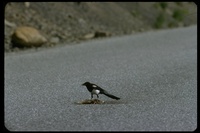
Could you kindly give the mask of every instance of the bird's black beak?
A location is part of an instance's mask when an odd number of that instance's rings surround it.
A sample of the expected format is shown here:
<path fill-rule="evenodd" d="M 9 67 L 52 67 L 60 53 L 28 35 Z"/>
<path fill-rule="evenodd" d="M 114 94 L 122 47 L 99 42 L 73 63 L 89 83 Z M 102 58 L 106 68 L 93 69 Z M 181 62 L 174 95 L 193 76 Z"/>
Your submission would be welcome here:
<path fill-rule="evenodd" d="M 86 86 L 87 82 L 86 82 L 82 84 L 82 86 Z"/>

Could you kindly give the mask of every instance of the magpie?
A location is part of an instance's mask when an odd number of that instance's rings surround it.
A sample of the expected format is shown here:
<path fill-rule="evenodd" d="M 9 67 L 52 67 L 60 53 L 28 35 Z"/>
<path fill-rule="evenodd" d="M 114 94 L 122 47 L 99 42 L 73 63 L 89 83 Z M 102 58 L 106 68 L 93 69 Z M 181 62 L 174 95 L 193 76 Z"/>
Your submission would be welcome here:
<path fill-rule="evenodd" d="M 93 94 L 97 95 L 97 98 L 99 98 L 98 94 L 103 94 L 113 99 L 119 100 L 120 98 L 110 94 L 106 91 L 95 84 L 93 84 L 89 82 L 86 82 L 81 85 L 88 87 L 87 88 L 88 90 L 91 94 L 91 100 L 93 98 Z"/>

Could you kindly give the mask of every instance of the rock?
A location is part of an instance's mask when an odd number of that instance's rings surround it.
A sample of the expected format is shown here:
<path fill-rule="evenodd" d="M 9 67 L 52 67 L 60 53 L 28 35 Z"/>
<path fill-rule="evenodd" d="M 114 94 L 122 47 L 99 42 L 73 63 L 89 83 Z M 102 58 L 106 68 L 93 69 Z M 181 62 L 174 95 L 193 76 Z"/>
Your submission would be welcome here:
<path fill-rule="evenodd" d="M 145 29 L 141 28 L 140 27 L 139 32 L 143 32 L 144 30 Z"/>
<path fill-rule="evenodd" d="M 73 19 L 73 15 L 72 14 L 68 14 L 67 17 L 71 19 L 72 17 Z"/>
<path fill-rule="evenodd" d="M 86 34 L 86 35 L 81 38 L 85 40 L 91 39 L 95 37 L 95 34 L 93 33 L 88 33 L 90 34 Z"/>
<path fill-rule="evenodd" d="M 61 40 L 57 37 L 53 37 L 50 39 L 50 43 L 51 43 L 55 44 L 59 42 Z"/>
<path fill-rule="evenodd" d="M 16 27 L 16 24 L 8 21 L 8 20 L 5 19 L 4 21 L 5 25 L 9 26 L 10 27 Z"/>
<path fill-rule="evenodd" d="M 80 18 L 79 17 L 78 21 L 81 25 L 85 25 L 86 23 L 86 21 L 84 19 Z"/>
<path fill-rule="evenodd" d="M 12 35 L 12 41 L 14 46 L 23 47 L 30 47 L 35 46 L 37 47 L 42 45 L 43 44 L 47 42 L 47 39 L 45 37 L 40 34 L 38 30 L 32 27 L 28 27 L 24 26 L 23 27 L 19 27 L 15 29 L 14 33 Z"/>
<path fill-rule="evenodd" d="M 97 32 L 87 34 L 80 39 L 82 39 L 86 40 L 89 39 L 102 37 L 106 37 L 111 36 L 111 33 L 102 31 L 95 31 Z"/>
<path fill-rule="evenodd" d="M 26 8 L 27 7 L 28 8 L 30 6 L 30 2 L 24 2 Z"/>
<path fill-rule="evenodd" d="M 102 31 L 96 31 L 95 33 L 95 37 L 106 37 L 111 36 L 111 33 Z"/>

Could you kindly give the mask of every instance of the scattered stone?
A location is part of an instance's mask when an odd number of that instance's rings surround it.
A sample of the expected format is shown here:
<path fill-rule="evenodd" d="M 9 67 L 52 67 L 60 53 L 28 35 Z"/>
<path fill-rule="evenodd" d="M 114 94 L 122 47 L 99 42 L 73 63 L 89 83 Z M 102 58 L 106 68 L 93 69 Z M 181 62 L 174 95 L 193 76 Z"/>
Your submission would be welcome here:
<path fill-rule="evenodd" d="M 96 31 L 95 33 L 91 33 L 87 34 L 80 39 L 82 39 L 86 40 L 94 38 L 104 37 L 108 37 L 111 36 L 111 33 L 102 31 Z"/>
<path fill-rule="evenodd" d="M 73 15 L 69 14 L 66 16 L 69 18 L 73 18 Z"/>
<path fill-rule="evenodd" d="M 5 19 L 4 21 L 5 25 L 9 26 L 10 27 L 16 27 L 16 24 L 8 21 Z"/>
<path fill-rule="evenodd" d="M 40 34 L 38 30 L 32 27 L 28 27 L 24 26 L 23 27 L 19 27 L 15 29 L 14 33 L 12 35 L 12 41 L 14 46 L 21 47 L 29 47 L 36 46 L 36 47 L 40 46 L 48 41 L 47 40 L 44 36 L 43 36 Z"/>
<path fill-rule="evenodd" d="M 11 50 L 9 49 L 11 49 L 9 43 L 10 45 L 10 40 L 7 35 L 6 37 L 5 35 L 4 40 L 5 46 L 4 44 L 4 49 L 6 52 Z"/>
<path fill-rule="evenodd" d="M 143 32 L 144 30 L 145 29 L 141 28 L 140 27 L 139 32 Z"/>
<path fill-rule="evenodd" d="M 26 8 L 27 7 L 28 8 L 30 6 L 30 2 L 24 2 Z"/>
<path fill-rule="evenodd" d="M 133 30 L 132 30 L 131 34 L 135 34 L 137 32 Z"/>
<path fill-rule="evenodd" d="M 98 37 L 106 37 L 111 36 L 111 33 L 102 31 L 96 31 L 95 34 L 96 39 Z"/>
<path fill-rule="evenodd" d="M 91 39 L 95 37 L 95 34 L 93 33 L 88 33 L 90 34 L 86 34 L 86 35 L 81 38 L 85 40 Z"/>
<path fill-rule="evenodd" d="M 81 25 L 85 25 L 86 23 L 86 21 L 84 19 L 80 18 L 79 17 L 78 21 Z"/>
<path fill-rule="evenodd" d="M 79 104 L 101 104 L 105 103 L 105 102 L 98 99 L 87 99 L 80 102 L 76 102 Z"/>
<path fill-rule="evenodd" d="M 50 39 L 50 43 L 56 44 L 61 40 L 57 37 L 53 37 Z"/>

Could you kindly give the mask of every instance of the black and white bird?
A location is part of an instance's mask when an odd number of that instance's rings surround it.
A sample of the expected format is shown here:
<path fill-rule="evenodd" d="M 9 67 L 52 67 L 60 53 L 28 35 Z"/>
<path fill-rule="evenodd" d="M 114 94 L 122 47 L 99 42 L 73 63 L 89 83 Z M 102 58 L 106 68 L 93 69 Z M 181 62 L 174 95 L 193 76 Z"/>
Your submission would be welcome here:
<path fill-rule="evenodd" d="M 103 94 L 113 99 L 119 100 L 120 98 L 108 93 L 108 92 L 101 88 L 95 84 L 93 84 L 89 82 L 86 82 L 81 85 L 88 87 L 87 88 L 88 90 L 91 94 L 91 100 L 93 98 L 93 94 L 97 95 L 97 98 L 99 98 L 98 94 Z"/>

